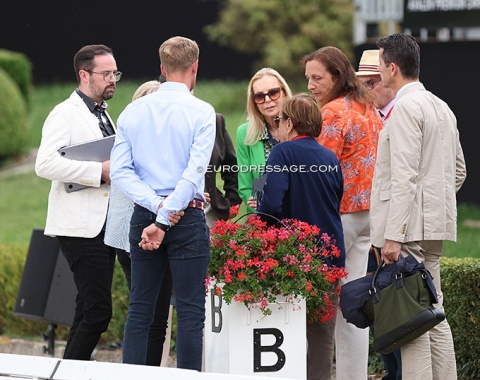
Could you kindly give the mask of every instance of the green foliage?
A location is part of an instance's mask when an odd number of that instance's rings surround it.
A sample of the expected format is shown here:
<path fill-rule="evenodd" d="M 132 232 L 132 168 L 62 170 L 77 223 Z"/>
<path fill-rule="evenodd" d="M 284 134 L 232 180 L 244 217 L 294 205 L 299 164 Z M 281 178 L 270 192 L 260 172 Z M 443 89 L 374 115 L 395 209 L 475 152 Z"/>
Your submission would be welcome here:
<path fill-rule="evenodd" d="M 241 81 L 237 82 L 218 80 L 205 82 L 199 81 L 195 89 L 195 96 L 208 102 L 213 105 L 217 112 L 227 114 L 234 112 L 243 111 L 246 107 L 247 93 L 248 81 Z"/>
<path fill-rule="evenodd" d="M 4 70 L 0 68 L 0 92 L 1 96 L 0 107 L 0 159 L 17 155 L 21 153 L 28 147 L 27 143 L 29 139 L 28 134 L 27 114 L 25 101 L 20 92 L 18 87 L 8 74 Z"/>
<path fill-rule="evenodd" d="M 0 287 L 2 290 L 0 293 L 0 334 L 10 335 L 20 337 L 30 337 L 41 336 L 46 331 L 47 327 L 45 322 L 37 321 L 22 317 L 14 316 L 13 312 L 21 280 L 28 247 L 26 244 L 0 244 Z M 113 316 L 108 329 L 102 336 L 101 343 L 121 342 L 123 338 L 124 325 L 128 309 L 129 293 L 125 277 L 118 261 L 116 264 L 112 288 Z M 56 332 L 57 338 L 65 340 L 68 335 L 69 327 L 63 326 L 59 326 Z"/>
<path fill-rule="evenodd" d="M 270 226 L 256 216 L 248 218 L 243 225 L 232 220 L 224 221 L 217 221 L 211 229 L 211 255 L 208 273 L 208 285 L 229 304 L 233 301 L 243 303 L 247 308 L 258 307 L 264 315 L 271 315 L 271 304 L 276 302 L 276 296 L 285 296 L 285 302 L 295 304 L 297 296 L 306 301 L 308 321 L 327 322 L 336 315 L 330 299 L 333 283 L 346 276 L 344 269 L 322 267 L 326 256 L 332 258 L 340 256 L 340 251 L 324 232 L 318 242 L 316 237 L 320 229 L 307 223 L 295 220 L 283 219 L 282 227 Z"/>
<path fill-rule="evenodd" d="M 459 258 L 441 258 L 442 291 L 444 294 L 444 304 L 448 321 L 450 325 L 454 339 L 455 350 L 457 365 L 457 372 L 460 379 L 476 379 L 480 378 L 480 336 L 478 332 L 480 329 L 480 302 L 478 296 L 480 292 L 480 260 L 473 258 L 457 259 Z"/>
<path fill-rule="evenodd" d="M 20 284 L 28 247 L 24 244 L 16 244 L 10 245 L 0 244 L 0 287 L 2 290 L 0 293 L 0 333 L 9 335 L 13 335 L 23 337 L 40 336 L 46 331 L 47 327 L 45 323 L 14 316 L 13 313 Z M 58 339 L 64 339 L 67 335 L 68 329 L 64 327 L 59 327 L 56 332 Z"/>
<path fill-rule="evenodd" d="M 113 315 L 107 331 L 102 336 L 102 341 L 109 343 L 116 342 L 120 342 L 123 340 L 124 328 L 128 310 L 129 300 L 129 292 L 126 280 L 122 269 L 118 261 L 115 264 L 115 269 L 112 287 L 112 295 Z"/>
<path fill-rule="evenodd" d="M 222 113 L 226 120 L 226 124 L 232 138 L 235 139 L 235 132 L 237 127 L 246 121 L 245 113 L 246 105 L 246 94 L 248 82 L 219 81 L 205 81 L 199 80 L 195 89 L 195 95 L 213 105 L 217 112 Z M 31 103 L 30 122 L 32 127 L 30 147 L 38 147 L 40 143 L 42 126 L 45 120 L 52 109 L 59 103 L 69 97 L 76 87 L 76 83 L 58 83 L 50 85 L 37 85 L 32 93 Z M 142 82 L 123 80 L 118 83 L 114 98 L 108 101 L 108 111 L 115 123 L 121 112 L 131 101 L 133 94 Z"/>
<path fill-rule="evenodd" d="M 232 47 L 237 51 L 257 57 L 252 68 L 253 73 L 262 67 L 273 67 L 286 77 L 297 78 L 303 75 L 303 69 L 299 64 L 302 57 L 323 46 L 334 45 L 344 51 L 349 57 L 353 58 L 352 44 L 353 14 L 353 1 L 347 0 L 227 0 L 220 12 L 220 17 L 217 23 L 205 27 L 205 31 L 209 39 L 222 45 Z"/>
<path fill-rule="evenodd" d="M 444 257 L 473 257 L 480 258 L 480 225 L 472 225 L 468 224 L 468 221 L 475 221 L 478 223 L 480 220 L 480 208 L 465 204 L 460 204 L 458 207 L 457 237 L 457 242 L 446 241 L 444 244 Z"/>
<path fill-rule="evenodd" d="M 371 333 L 369 335 L 369 351 L 368 366 L 368 370 L 370 374 L 384 374 L 386 371 L 385 366 L 383 362 L 380 354 L 374 351 L 373 346 L 373 337 Z"/>
<path fill-rule="evenodd" d="M 4 69 L 18 86 L 27 104 L 29 103 L 32 78 L 32 66 L 28 58 L 23 53 L 15 52 L 3 49 L 0 49 L 0 68 Z"/>
<path fill-rule="evenodd" d="M 12 173 L 0 174 L 0 185 L 2 197 L 0 204 L 0 243 L 11 243 L 28 244 L 33 228 L 43 228 L 45 224 L 47 205 L 47 200 L 51 182 L 36 176 L 32 168 L 30 172 L 17 174 Z"/>
<path fill-rule="evenodd" d="M 15 303 L 32 228 L 44 227 L 50 182 L 39 178 L 32 172 L 22 174 L 0 173 L 0 186 L 2 198 L 0 206 L 0 290 L 0 332 L 17 337 L 42 336 L 47 326 L 43 323 L 12 316 Z M 476 261 L 442 258 L 442 281 L 448 318 L 453 331 L 459 371 L 464 379 L 480 378 L 478 362 L 468 361 L 473 357 L 480 357 L 478 350 L 478 311 L 471 308 L 477 308 L 479 269 Z M 231 137 L 235 141 L 235 130 L 245 120 L 246 82 L 235 82 L 217 81 L 213 82 L 199 81 L 195 90 L 195 95 L 211 103 L 217 111 L 224 114 Z M 47 86 L 37 86 L 32 93 L 31 113 L 30 117 L 34 138 L 30 141 L 31 147 L 38 147 L 43 123 L 51 109 L 70 95 L 75 87 L 76 83 L 67 83 Z M 480 258 L 480 234 L 478 228 L 468 226 L 465 222 L 468 219 L 480 220 L 480 208 L 472 205 L 461 204 L 458 208 L 458 243 L 446 242 L 444 246 L 444 256 L 453 258 L 464 257 Z M 117 265 L 112 289 L 114 314 L 108 330 L 102 340 L 108 343 L 119 342 L 123 336 L 123 327 L 127 313 L 128 292 L 122 270 Z M 131 96 L 140 83 L 121 80 L 114 98 L 110 101 L 108 110 L 114 120 L 131 100 Z M 383 368 L 378 355 L 370 356 L 371 371 Z M 58 327 L 57 334 L 59 339 L 65 339 L 68 328 Z M 305 90 L 304 81 L 298 81 L 298 91 Z M 173 323 L 172 340 L 175 333 L 175 318 Z M 5 93 L 0 91 L 3 103 L 5 97 Z M 6 140 L 2 134 L 0 145 Z M 1 113 L 0 125 L 5 114 Z M 240 215 L 246 211 L 241 208 Z M 462 263 L 467 262 L 467 269 Z"/>

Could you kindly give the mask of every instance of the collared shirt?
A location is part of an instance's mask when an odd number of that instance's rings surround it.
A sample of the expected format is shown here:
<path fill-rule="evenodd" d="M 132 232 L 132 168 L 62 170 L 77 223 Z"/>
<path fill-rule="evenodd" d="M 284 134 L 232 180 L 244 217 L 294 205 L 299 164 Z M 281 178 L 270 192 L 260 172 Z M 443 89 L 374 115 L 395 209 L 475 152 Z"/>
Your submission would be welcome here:
<path fill-rule="evenodd" d="M 114 128 L 105 113 L 108 104 L 104 101 L 99 105 L 94 101 L 77 88 L 76 92 L 82 99 L 90 111 L 98 118 L 99 122 L 99 126 L 101 130 L 104 137 L 110 136 L 115 134 Z"/>
<path fill-rule="evenodd" d="M 390 115 L 394 105 L 396 101 L 396 98 L 393 98 L 393 100 L 385 106 L 379 110 L 382 120 L 383 124 L 385 125 Z"/>
<path fill-rule="evenodd" d="M 111 177 L 134 202 L 156 213 L 161 202 L 163 201 L 162 208 L 158 211 L 157 222 L 169 225 L 168 218 L 169 212 L 177 212 L 186 208 L 191 200 L 195 198 L 203 200 L 204 178 L 210 160 L 215 138 L 215 112 L 212 106 L 190 94 L 186 84 L 174 82 L 165 82 L 156 93 L 147 95 L 129 104 L 117 119 L 117 135 L 111 158 Z"/>
<path fill-rule="evenodd" d="M 370 105 L 364 105 L 344 97 L 340 97 L 333 100 L 322 107 L 322 115 L 323 119 L 321 135 L 316 139 L 324 146 L 332 150 L 340 161 L 344 178 L 344 193 L 341 204 L 341 213 L 346 213 L 369 210 L 371 190 L 377 151 L 378 135 L 383 126 L 379 113 Z"/>
<path fill-rule="evenodd" d="M 413 84 L 418 83 L 418 81 L 415 81 L 407 83 L 400 88 L 397 92 L 396 95 L 396 99 L 398 99 L 401 94 L 407 87 L 412 85 Z"/>

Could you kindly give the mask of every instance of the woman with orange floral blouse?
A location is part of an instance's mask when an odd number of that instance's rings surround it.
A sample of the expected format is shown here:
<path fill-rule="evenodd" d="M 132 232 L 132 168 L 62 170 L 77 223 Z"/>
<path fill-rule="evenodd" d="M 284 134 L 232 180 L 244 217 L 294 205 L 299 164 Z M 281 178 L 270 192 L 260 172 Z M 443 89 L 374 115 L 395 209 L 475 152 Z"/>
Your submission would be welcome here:
<path fill-rule="evenodd" d="M 321 107 L 323 120 L 321 134 L 317 140 L 324 146 L 332 150 L 340 161 L 344 178 L 344 193 L 340 208 L 345 240 L 347 278 L 343 283 L 351 281 L 366 275 L 368 252 L 371 245 L 369 215 L 371 189 L 377 150 L 377 142 L 382 123 L 379 113 L 374 107 L 372 95 L 357 77 L 355 70 L 344 53 L 336 47 L 329 46 L 320 49 L 304 57 L 305 73 L 308 84 L 308 88 L 316 98 Z M 336 361 L 336 380 L 351 380 L 367 378 L 368 366 L 368 329 L 359 329 L 351 324 L 347 324 L 341 313 L 337 313 L 336 324 L 330 331 L 335 331 Z M 328 368 L 308 368 L 308 379 L 328 379 Z M 321 361 L 310 360 L 311 363 L 321 363 Z"/>

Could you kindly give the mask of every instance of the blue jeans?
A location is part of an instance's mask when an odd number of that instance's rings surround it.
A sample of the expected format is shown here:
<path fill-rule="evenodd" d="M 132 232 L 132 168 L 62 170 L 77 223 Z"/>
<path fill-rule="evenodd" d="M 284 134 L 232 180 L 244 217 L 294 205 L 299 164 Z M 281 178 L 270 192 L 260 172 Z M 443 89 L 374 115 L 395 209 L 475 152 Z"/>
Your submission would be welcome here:
<path fill-rule="evenodd" d="M 130 301 L 123 343 L 123 362 L 133 364 L 146 364 L 149 327 L 153 320 L 156 302 L 168 263 L 172 274 L 175 292 L 177 315 L 177 335 L 176 339 L 177 367 L 201 371 L 202 361 L 203 332 L 205 316 L 205 280 L 210 257 L 209 232 L 203 211 L 188 207 L 177 225 L 168 230 L 159 249 L 155 251 L 146 251 L 138 247 L 143 229 L 155 221 L 156 215 L 136 204 L 131 221 L 129 238 L 131 247 L 131 288 Z"/>
<path fill-rule="evenodd" d="M 163 346 L 165 342 L 169 316 L 172 292 L 172 283 L 171 272 L 168 267 L 165 272 L 157 300 L 155 310 L 153 322 L 150 326 L 148 340 L 147 355 L 145 364 L 152 366 L 160 366 L 163 354 Z M 131 265 L 130 254 L 123 250 L 116 248 L 117 257 L 125 275 L 129 289 L 131 289 Z M 169 352 L 167 347 L 167 356 Z"/>

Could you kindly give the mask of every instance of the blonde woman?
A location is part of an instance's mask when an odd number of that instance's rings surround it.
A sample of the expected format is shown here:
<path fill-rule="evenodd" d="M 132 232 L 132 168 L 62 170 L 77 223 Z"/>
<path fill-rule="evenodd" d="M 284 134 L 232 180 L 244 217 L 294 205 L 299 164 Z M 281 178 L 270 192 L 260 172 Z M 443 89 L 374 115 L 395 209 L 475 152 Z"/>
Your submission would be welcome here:
<path fill-rule="evenodd" d="M 238 178 L 238 191 L 242 200 L 246 205 L 252 194 L 252 184 L 254 179 L 259 178 L 264 169 L 272 147 L 279 141 L 278 130 L 273 119 L 279 114 L 282 101 L 292 95 L 290 88 L 283 77 L 275 70 L 271 68 L 262 68 L 251 78 L 247 92 L 247 106 L 248 122 L 238 127 L 236 136 L 237 162 L 239 167 Z M 254 211 L 253 209 L 247 206 L 247 211 Z"/>
<path fill-rule="evenodd" d="M 120 189 L 114 182 L 111 185 L 111 190 L 109 207 L 107 215 L 106 229 L 104 241 L 108 245 L 124 251 L 129 252 L 130 250 L 128 235 L 130 226 L 129 227 L 130 220 L 133 210 L 133 203 Z M 135 92 L 132 98 L 132 101 L 158 90 L 160 82 L 156 80 L 151 80 L 140 85 Z M 122 261 L 119 256 L 120 264 Z"/>

